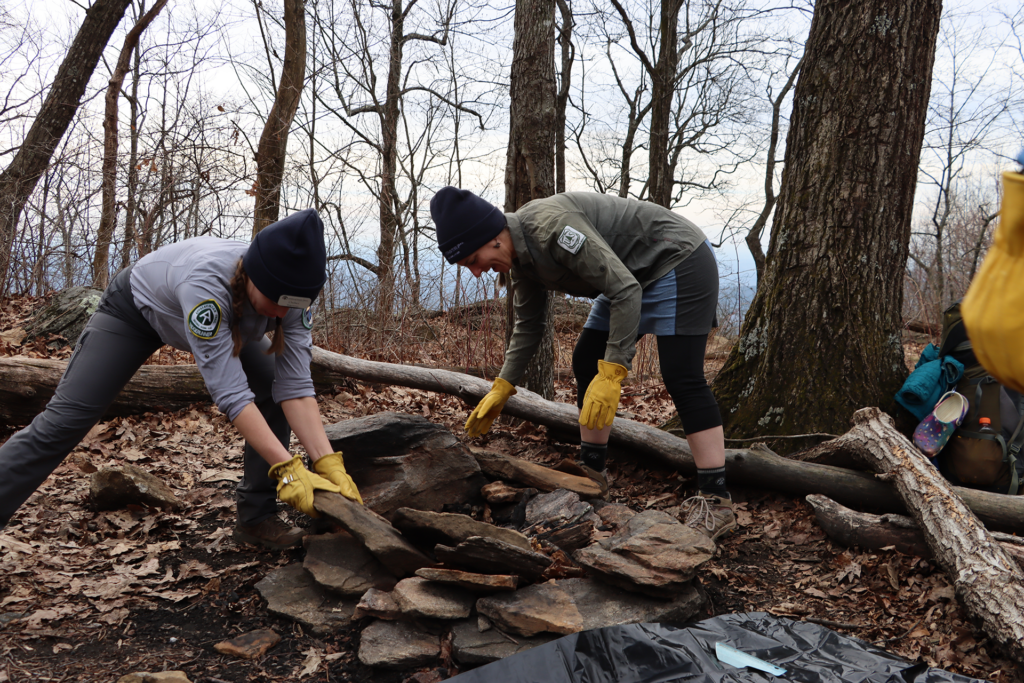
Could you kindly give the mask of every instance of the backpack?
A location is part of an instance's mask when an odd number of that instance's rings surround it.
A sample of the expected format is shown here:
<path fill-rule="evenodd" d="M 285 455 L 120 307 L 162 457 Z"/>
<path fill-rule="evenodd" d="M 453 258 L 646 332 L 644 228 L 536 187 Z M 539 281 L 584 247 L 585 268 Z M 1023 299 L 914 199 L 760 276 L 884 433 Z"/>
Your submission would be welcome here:
<path fill-rule="evenodd" d="M 961 424 L 938 456 L 937 461 L 941 473 L 954 484 L 1012 495 L 1019 494 L 1024 476 L 1024 458 L 1021 453 L 1024 443 L 1024 418 L 1019 410 L 1020 395 L 1009 391 L 987 372 L 975 356 L 960 313 L 959 300 L 944 311 L 939 356 L 952 356 L 964 365 L 963 377 L 956 384 L 956 391 L 966 397 L 969 403 L 969 410 Z M 979 418 L 988 417 L 994 433 L 981 433 Z"/>

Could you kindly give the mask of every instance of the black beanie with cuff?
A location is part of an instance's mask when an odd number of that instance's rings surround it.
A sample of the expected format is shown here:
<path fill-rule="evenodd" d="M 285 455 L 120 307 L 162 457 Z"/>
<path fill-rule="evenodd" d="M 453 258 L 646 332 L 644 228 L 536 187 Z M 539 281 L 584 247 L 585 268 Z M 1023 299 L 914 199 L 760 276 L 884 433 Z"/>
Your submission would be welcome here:
<path fill-rule="evenodd" d="M 266 227 L 256 235 L 243 257 L 243 267 L 247 275 L 259 291 L 271 301 L 280 305 L 295 308 L 307 308 L 320 292 L 326 280 L 326 251 L 323 238 L 324 226 L 315 209 L 307 209 L 292 214 Z"/>
<path fill-rule="evenodd" d="M 438 191 L 431 200 L 430 205 L 431 215 L 435 225 L 438 246 L 444 257 L 449 263 L 453 264 L 467 257 L 498 235 L 505 228 L 506 222 L 504 214 L 496 207 L 468 190 L 447 186 Z"/>

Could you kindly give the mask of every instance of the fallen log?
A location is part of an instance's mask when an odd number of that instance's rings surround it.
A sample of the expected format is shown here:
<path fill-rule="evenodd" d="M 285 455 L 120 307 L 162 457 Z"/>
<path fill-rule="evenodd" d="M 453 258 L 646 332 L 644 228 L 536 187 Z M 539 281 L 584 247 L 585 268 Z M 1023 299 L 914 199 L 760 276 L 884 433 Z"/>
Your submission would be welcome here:
<path fill-rule="evenodd" d="M 802 496 L 817 492 L 845 505 L 878 512 L 905 512 L 906 508 L 892 487 L 869 474 L 833 466 L 788 460 L 757 444 L 753 448 L 726 450 L 726 465 L 730 482 Z M 455 372 L 362 360 L 314 347 L 311 370 L 318 392 L 353 379 L 373 383 L 396 385 L 455 395 L 473 406 L 490 388 L 491 382 Z M 106 417 L 161 411 L 172 411 L 210 400 L 201 377 L 195 365 L 144 365 L 115 402 Z M 0 359 L 0 420 L 11 426 L 27 424 L 44 406 L 54 391 L 66 364 L 58 361 L 17 357 Z M 696 472 L 687 442 L 663 430 L 619 417 L 614 422 L 610 443 L 614 449 L 631 457 L 651 458 L 688 475 Z M 578 432 L 577 407 L 548 401 L 521 387 L 506 405 L 504 413 L 562 432 Z M 1009 496 L 962 488 L 954 489 L 989 528 L 1010 531 L 1024 530 L 1024 496 Z M 846 446 L 834 442 L 822 444 L 839 452 Z"/>
<path fill-rule="evenodd" d="M 1019 664 L 1024 665 L 1024 572 L 991 536 L 977 518 L 915 446 L 894 428 L 891 418 L 876 408 L 865 408 L 854 413 L 852 430 L 838 439 L 836 446 L 856 450 L 862 459 L 895 484 L 900 496 L 923 532 L 928 546 L 939 564 L 951 579 L 956 594 L 968 615 L 975 620 L 992 640 L 1004 648 Z"/>
<path fill-rule="evenodd" d="M 906 508 L 893 488 L 870 473 L 786 459 L 761 446 L 748 449 L 726 449 L 726 468 L 731 482 L 803 496 L 816 492 L 845 504 L 880 512 L 905 512 Z M 395 385 L 454 395 L 473 405 L 490 390 L 491 382 L 458 373 L 363 360 L 314 347 L 312 366 L 314 381 L 320 384 L 338 384 L 347 379 Z M 633 457 L 647 456 L 683 473 L 694 474 L 696 470 L 687 442 L 665 431 L 623 418 L 615 418 L 609 444 Z M 578 431 L 576 406 L 548 401 L 522 387 L 505 405 L 503 413 L 560 431 Z M 957 492 L 986 525 L 1009 531 L 1024 529 L 1024 496 L 1008 496 L 957 487 Z"/>
<path fill-rule="evenodd" d="M 847 547 L 855 546 L 869 550 L 893 548 L 902 553 L 924 558 L 933 558 L 932 553 L 926 542 L 924 534 L 912 518 L 891 513 L 882 515 L 860 512 L 846 507 L 824 496 L 812 494 L 804 498 L 814 510 L 816 521 L 830 538 Z M 990 532 L 995 541 L 1024 569 L 1024 539 L 996 532 Z"/>

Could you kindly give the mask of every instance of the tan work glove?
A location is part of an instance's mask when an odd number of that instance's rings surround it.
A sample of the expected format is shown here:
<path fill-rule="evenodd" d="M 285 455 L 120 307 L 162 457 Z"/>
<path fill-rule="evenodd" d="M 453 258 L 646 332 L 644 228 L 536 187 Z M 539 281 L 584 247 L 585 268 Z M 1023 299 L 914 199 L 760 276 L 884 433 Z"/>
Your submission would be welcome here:
<path fill-rule="evenodd" d="M 1004 171 L 1000 220 L 993 243 L 961 304 L 961 314 L 976 357 L 986 370 L 1002 384 L 1019 392 L 1024 390 L 1024 355 L 1021 351 L 1021 340 L 1024 333 L 1024 290 L 1021 286 L 1021 279 L 1024 275 L 1024 175 Z"/>
<path fill-rule="evenodd" d="M 614 363 L 598 360 L 598 373 L 594 378 L 587 389 L 578 421 L 582 425 L 593 430 L 599 430 L 612 424 L 619 403 L 621 392 L 621 382 L 627 376 L 628 371 L 624 366 Z"/>
<path fill-rule="evenodd" d="M 323 490 L 337 493 L 341 493 L 340 487 L 324 478 L 307 470 L 304 465 L 300 456 L 296 456 L 289 460 L 272 466 L 269 471 L 269 475 L 278 481 L 277 492 L 279 499 L 299 511 L 311 517 L 319 517 L 319 513 L 313 508 L 314 490 Z"/>
<path fill-rule="evenodd" d="M 325 455 L 312 463 L 315 472 L 339 487 L 341 494 L 353 501 L 363 504 L 363 501 L 356 485 L 345 469 L 341 451 Z"/>
<path fill-rule="evenodd" d="M 475 437 L 488 432 L 496 418 L 501 412 L 509 397 L 516 393 L 515 387 L 505 380 L 498 378 L 493 381 L 492 389 L 481 400 L 469 416 L 465 425 L 465 429 L 469 436 Z"/>

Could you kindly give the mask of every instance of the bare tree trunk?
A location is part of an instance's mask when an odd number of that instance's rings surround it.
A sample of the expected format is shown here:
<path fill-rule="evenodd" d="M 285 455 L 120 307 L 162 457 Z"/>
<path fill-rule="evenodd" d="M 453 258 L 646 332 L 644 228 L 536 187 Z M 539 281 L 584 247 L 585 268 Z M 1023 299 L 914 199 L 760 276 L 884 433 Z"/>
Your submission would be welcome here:
<path fill-rule="evenodd" d="M 16 228 L 24 206 L 50 161 L 53 153 L 74 117 L 89 80 L 104 49 L 131 0 L 96 0 L 86 12 L 85 19 L 59 69 L 48 94 L 25 139 L 11 163 L 0 175 L 0 291 L 5 291 Z"/>
<path fill-rule="evenodd" d="M 255 186 L 255 206 L 253 236 L 257 234 L 264 228 L 278 220 L 280 209 L 280 193 L 283 180 L 289 130 L 300 102 L 305 72 L 306 58 L 305 0 L 284 0 L 285 38 L 285 54 L 281 77 L 274 104 L 269 114 L 261 136 L 257 152 L 257 174 Z"/>
<path fill-rule="evenodd" d="M 553 195 L 555 190 L 554 166 L 555 128 L 557 124 L 554 55 L 555 34 L 554 27 L 555 0 L 516 0 L 515 32 L 510 89 L 510 129 L 505 182 L 506 189 L 505 212 L 514 212 L 529 201 Z M 554 362 L 553 296 L 550 291 L 547 295 L 547 312 L 544 336 L 526 371 L 523 381 L 524 386 L 548 399 L 554 396 L 553 366 Z M 512 310 L 514 297 L 508 296 L 506 305 Z"/>
<path fill-rule="evenodd" d="M 742 436 L 842 431 L 851 412 L 865 405 L 893 406 L 893 398 L 907 375 L 901 343 L 903 279 L 907 259 L 912 206 L 941 7 L 940 0 L 874 0 L 858 3 L 818 2 L 797 86 L 787 146 L 787 159 L 772 231 L 765 277 L 746 316 L 740 339 L 714 384 L 729 434 Z"/>
<path fill-rule="evenodd" d="M 396 211 L 396 181 L 398 146 L 398 129 L 399 107 L 401 100 L 401 86 L 402 66 L 405 40 L 404 31 L 405 9 L 401 0 L 393 0 L 390 55 L 385 101 L 380 117 L 382 139 L 381 152 L 381 180 L 379 201 L 380 241 L 377 252 L 378 266 L 377 316 L 380 333 L 385 334 L 386 323 L 393 314 L 396 284 L 395 261 L 399 235 L 398 215 Z"/>
<path fill-rule="evenodd" d="M 561 23 L 558 33 L 558 43 L 560 48 L 561 68 L 559 89 L 556 96 L 555 135 L 555 193 L 565 193 L 565 157 L 566 135 L 566 111 L 571 80 L 571 73 L 574 60 L 575 50 L 572 41 L 572 30 L 574 26 L 572 11 L 566 0 L 555 0 L 561 17 Z"/>
<path fill-rule="evenodd" d="M 93 287 L 101 290 L 106 288 L 109 279 L 108 264 L 109 250 L 116 222 L 116 178 L 118 143 L 118 103 L 122 84 L 130 66 L 130 59 L 138 44 L 141 35 L 166 4 L 168 0 L 157 0 L 156 4 L 142 16 L 126 36 L 113 72 L 110 78 L 105 98 L 104 133 L 104 155 L 102 167 L 102 207 L 92 271 Z"/>
<path fill-rule="evenodd" d="M 677 48 L 679 14 L 682 6 L 682 0 L 661 0 L 660 11 L 658 59 L 654 69 L 650 71 L 652 82 L 652 100 L 650 130 L 648 200 L 670 209 L 672 192 L 672 180 L 669 163 L 669 131 L 679 58 Z"/>

